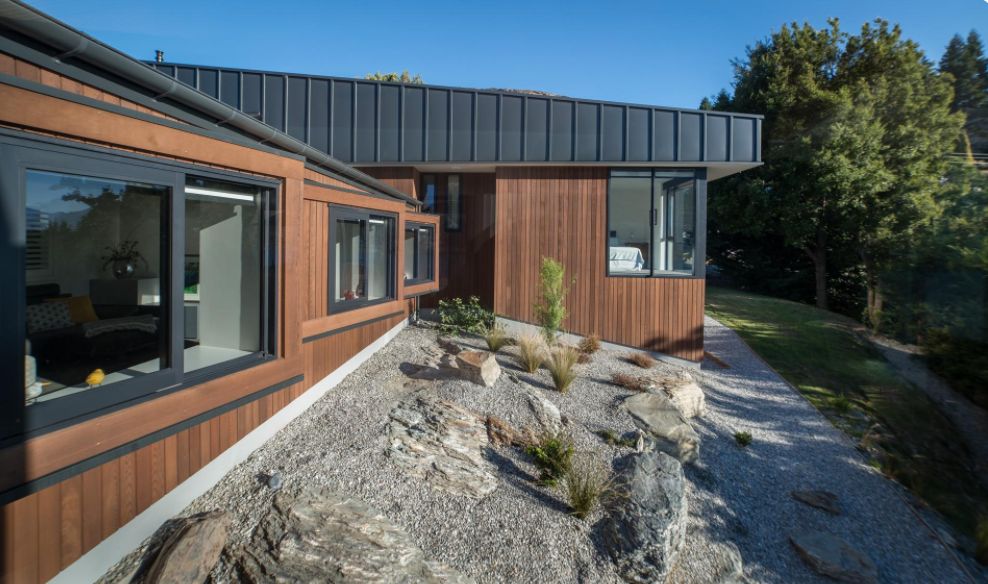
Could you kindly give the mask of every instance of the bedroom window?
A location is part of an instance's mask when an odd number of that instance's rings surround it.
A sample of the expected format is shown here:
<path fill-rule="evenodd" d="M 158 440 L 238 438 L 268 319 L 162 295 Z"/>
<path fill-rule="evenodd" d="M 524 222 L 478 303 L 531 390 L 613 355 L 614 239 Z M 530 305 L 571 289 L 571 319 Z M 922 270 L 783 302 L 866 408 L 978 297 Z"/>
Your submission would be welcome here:
<path fill-rule="evenodd" d="M 329 312 L 335 313 L 395 299 L 395 254 L 396 244 L 395 227 L 396 219 L 394 215 L 367 210 L 329 205 L 331 268 L 329 272 L 329 287 L 330 293 Z"/>
<path fill-rule="evenodd" d="M 608 195 L 607 269 L 609 276 L 638 276 L 691 275 L 695 274 L 697 246 L 697 181 L 694 171 L 642 170 L 620 170 L 611 173 Z"/>
<path fill-rule="evenodd" d="M 404 280 L 406 285 L 417 284 L 434 280 L 434 251 L 435 231 L 432 225 L 418 223 L 406 222 L 404 233 Z"/>
<path fill-rule="evenodd" d="M 6 346 L 21 347 L 23 352 L 0 356 L 23 382 L 23 390 L 0 394 L 5 407 L 0 410 L 0 439 L 102 414 L 137 399 L 184 387 L 273 358 L 275 347 L 276 228 L 273 183 L 107 151 L 0 135 L 0 197 L 21 205 L 21 245 L 0 248 L 4 265 L 20 266 L 11 273 L 11 289 L 21 291 L 20 302 L 6 306 L 0 320 L 0 339 Z"/>

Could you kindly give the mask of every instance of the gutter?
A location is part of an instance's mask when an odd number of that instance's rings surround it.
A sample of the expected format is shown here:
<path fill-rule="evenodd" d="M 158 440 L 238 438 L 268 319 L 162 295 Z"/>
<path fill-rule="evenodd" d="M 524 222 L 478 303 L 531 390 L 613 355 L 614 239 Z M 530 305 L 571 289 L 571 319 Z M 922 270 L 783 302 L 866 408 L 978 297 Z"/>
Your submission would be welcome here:
<path fill-rule="evenodd" d="M 419 201 L 376 179 L 294 138 L 176 80 L 50 17 L 16 0 L 0 0 L 0 24 L 53 47 L 58 53 L 55 57 L 60 60 L 76 58 L 128 80 L 150 91 L 155 100 L 169 99 L 218 121 L 216 123 L 236 128 L 265 143 L 302 156 L 316 164 L 416 206 L 422 205 Z"/>

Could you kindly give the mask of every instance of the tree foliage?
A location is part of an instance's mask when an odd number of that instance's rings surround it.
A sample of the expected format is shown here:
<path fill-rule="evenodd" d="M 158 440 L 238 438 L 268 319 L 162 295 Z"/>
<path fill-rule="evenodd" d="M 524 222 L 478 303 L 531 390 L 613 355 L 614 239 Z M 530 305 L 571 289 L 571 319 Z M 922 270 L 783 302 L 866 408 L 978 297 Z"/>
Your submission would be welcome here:
<path fill-rule="evenodd" d="M 393 82 L 397 83 L 414 84 L 423 84 L 424 82 L 420 74 L 416 74 L 413 76 L 409 74 L 408 70 L 404 70 L 400 73 L 394 72 L 385 73 L 377 72 L 365 75 L 365 79 L 377 81 Z"/>
<path fill-rule="evenodd" d="M 967 119 L 965 126 L 966 140 L 960 146 L 971 157 L 974 152 L 988 153 L 988 60 L 985 56 L 982 40 L 976 31 L 972 30 L 965 40 L 959 35 L 955 35 L 948 44 L 939 64 L 940 71 L 952 75 L 954 91 L 953 109 L 964 113 Z"/>

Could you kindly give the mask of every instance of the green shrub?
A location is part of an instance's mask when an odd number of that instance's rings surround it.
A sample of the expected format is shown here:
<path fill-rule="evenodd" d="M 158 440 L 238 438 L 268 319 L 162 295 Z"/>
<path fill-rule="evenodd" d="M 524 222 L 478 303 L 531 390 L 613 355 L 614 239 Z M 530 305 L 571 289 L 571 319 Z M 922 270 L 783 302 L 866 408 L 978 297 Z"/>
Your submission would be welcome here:
<path fill-rule="evenodd" d="M 923 339 L 923 346 L 929 368 L 945 379 L 952 388 L 964 394 L 972 401 L 988 409 L 988 343 L 957 337 L 945 329 L 934 329 L 927 332 Z"/>
<path fill-rule="evenodd" d="M 539 302 L 535 306 L 535 314 L 538 321 L 541 325 L 546 342 L 550 344 L 554 342 L 567 313 L 564 305 L 565 297 L 567 292 L 564 281 L 565 270 L 561 263 L 551 258 L 543 257 L 539 273 L 540 277 L 539 286 L 540 297 Z"/>
<path fill-rule="evenodd" d="M 604 469 L 586 458 L 575 463 L 563 480 L 568 502 L 572 515 L 580 519 L 584 519 L 599 505 L 601 501 L 611 490 L 612 481 Z"/>
<path fill-rule="evenodd" d="M 983 565 L 988 566 L 988 518 L 984 518 L 979 523 L 976 529 L 976 544 L 977 542 L 976 555 L 977 561 Z"/>
<path fill-rule="evenodd" d="M 840 395 L 829 398 L 828 402 L 831 408 L 842 414 L 846 414 L 850 412 L 853 405 L 850 399 L 845 394 L 841 393 Z"/>
<path fill-rule="evenodd" d="M 511 339 L 507 335 L 503 326 L 495 323 L 494 325 L 486 329 L 483 335 L 487 345 L 490 351 L 495 353 L 505 346 L 511 343 Z"/>
<path fill-rule="evenodd" d="M 549 371 L 555 387 L 561 393 L 566 393 L 577 374 L 575 367 L 579 357 L 578 351 L 569 346 L 561 346 L 552 349 L 546 363 L 546 367 Z"/>
<path fill-rule="evenodd" d="M 581 353 L 588 354 L 593 354 L 600 350 L 601 346 L 601 342 L 599 336 L 595 334 L 583 338 L 579 344 L 578 348 Z"/>
<path fill-rule="evenodd" d="M 744 431 L 734 432 L 734 438 L 737 444 L 742 447 L 746 447 L 750 445 L 753 440 L 752 436 L 750 432 Z"/>
<path fill-rule="evenodd" d="M 525 451 L 533 460 L 540 473 L 539 482 L 544 485 L 553 486 L 571 471 L 574 448 L 571 438 L 563 434 L 547 434 L 538 438 L 537 442 L 527 447 Z"/>
<path fill-rule="evenodd" d="M 439 301 L 440 330 L 446 334 L 482 334 L 495 325 L 494 314 L 481 306 L 478 296 L 471 296 L 466 302 L 461 298 Z"/>
<path fill-rule="evenodd" d="M 519 338 L 516 343 L 519 353 L 518 358 L 520 364 L 525 371 L 529 373 L 533 373 L 538 370 L 545 360 L 545 353 L 543 340 L 539 336 L 530 334 Z"/>

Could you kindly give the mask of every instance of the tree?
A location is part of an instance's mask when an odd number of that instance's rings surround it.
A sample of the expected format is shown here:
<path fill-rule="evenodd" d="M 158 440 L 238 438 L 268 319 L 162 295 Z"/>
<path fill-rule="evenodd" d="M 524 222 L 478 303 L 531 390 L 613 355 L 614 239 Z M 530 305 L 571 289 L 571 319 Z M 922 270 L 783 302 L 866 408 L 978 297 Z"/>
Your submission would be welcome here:
<path fill-rule="evenodd" d="M 951 149 L 963 120 L 950 112 L 951 93 L 948 79 L 939 76 L 913 42 L 902 39 L 900 30 L 881 20 L 863 26 L 859 35 L 851 36 L 841 32 L 836 18 L 820 31 L 806 24 L 786 26 L 747 51 L 747 60 L 735 62 L 734 94 L 724 109 L 763 112 L 763 167 L 727 180 L 712 198 L 711 215 L 719 229 L 755 238 L 775 234 L 788 246 L 802 250 L 813 264 L 816 304 L 828 307 L 828 269 L 831 253 L 854 253 L 864 269 L 869 320 L 876 325 L 882 310 L 881 274 L 899 246 L 908 245 L 910 235 L 936 212 L 935 194 L 944 169 L 943 155 Z"/>
<path fill-rule="evenodd" d="M 385 73 L 377 72 L 365 75 L 365 79 L 379 81 L 413 84 L 423 84 L 424 82 L 420 74 L 416 74 L 412 77 L 407 70 L 403 70 L 400 74 L 396 72 Z"/>
<path fill-rule="evenodd" d="M 954 110 L 963 112 L 967 118 L 963 148 L 970 158 L 974 151 L 988 152 L 988 60 L 985 56 L 982 41 L 977 32 L 973 30 L 968 34 L 966 41 L 959 35 L 955 35 L 948 44 L 939 64 L 940 71 L 951 75 L 953 80 L 954 96 L 952 106 Z"/>

